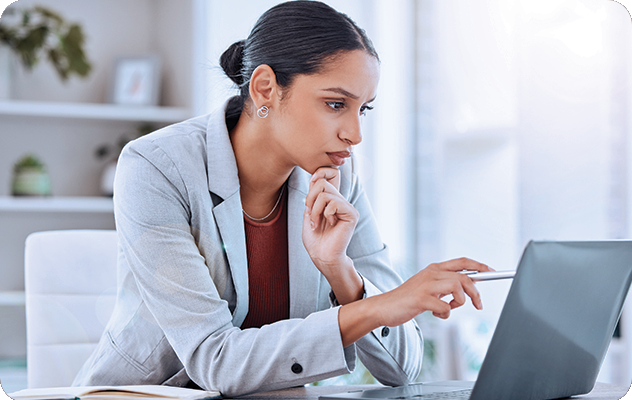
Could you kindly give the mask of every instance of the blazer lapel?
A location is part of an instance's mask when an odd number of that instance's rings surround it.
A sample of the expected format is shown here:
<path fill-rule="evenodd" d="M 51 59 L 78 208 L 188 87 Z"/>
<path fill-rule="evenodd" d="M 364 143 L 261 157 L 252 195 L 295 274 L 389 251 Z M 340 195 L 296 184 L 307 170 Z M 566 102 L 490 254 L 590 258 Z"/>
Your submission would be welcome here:
<path fill-rule="evenodd" d="M 224 247 L 224 251 L 226 252 L 236 294 L 236 305 L 233 314 L 233 325 L 239 327 L 243 322 L 248 312 L 249 300 L 247 258 L 244 225 L 239 191 L 232 196 L 226 199 L 212 209 Z"/>
<path fill-rule="evenodd" d="M 207 171 L 209 191 L 222 199 L 226 199 L 239 191 L 239 182 L 238 173 L 235 156 L 227 129 L 225 119 L 225 108 L 220 108 L 211 114 L 207 127 L 207 135 L 206 139 L 207 153 Z"/>
<path fill-rule="evenodd" d="M 303 318 L 316 310 L 318 306 L 321 274 L 315 266 L 303 244 L 302 237 L 302 224 L 305 205 L 305 198 L 308 192 L 310 175 L 297 166 L 290 176 L 288 183 L 288 244 L 290 295 L 290 318 Z"/>
<path fill-rule="evenodd" d="M 239 180 L 236 162 L 225 120 L 225 107 L 214 112 L 210 118 L 207 128 L 207 169 L 209 192 L 222 199 L 216 203 L 212 210 L 226 253 L 236 293 L 236 305 L 233 314 L 233 326 L 240 326 L 247 315 L 249 302 L 248 295 L 248 276 L 245 232 L 239 188 Z"/>

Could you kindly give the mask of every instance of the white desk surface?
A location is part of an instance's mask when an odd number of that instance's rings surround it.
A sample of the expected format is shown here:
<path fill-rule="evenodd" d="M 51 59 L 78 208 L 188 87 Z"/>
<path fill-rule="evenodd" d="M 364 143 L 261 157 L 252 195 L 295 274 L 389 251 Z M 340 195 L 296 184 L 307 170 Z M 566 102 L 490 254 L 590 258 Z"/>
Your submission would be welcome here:
<path fill-rule="evenodd" d="M 354 390 L 375 388 L 377 385 L 354 385 L 352 386 L 310 386 L 293 388 L 267 392 L 257 393 L 240 397 L 238 399 L 253 400 L 318 400 L 318 396 L 322 395 L 340 393 Z M 630 388 L 600 383 L 597 383 L 591 393 L 580 396 L 573 396 L 572 399 L 585 400 L 619 400 L 627 393 Z"/>

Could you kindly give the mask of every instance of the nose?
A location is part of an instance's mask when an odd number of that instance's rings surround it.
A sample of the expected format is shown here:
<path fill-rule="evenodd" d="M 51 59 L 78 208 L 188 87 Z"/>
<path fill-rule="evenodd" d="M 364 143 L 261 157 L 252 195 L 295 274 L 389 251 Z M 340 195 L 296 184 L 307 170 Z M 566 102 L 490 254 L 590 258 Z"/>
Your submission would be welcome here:
<path fill-rule="evenodd" d="M 359 116 L 355 117 L 355 116 L 348 119 L 339 134 L 339 139 L 351 145 L 355 145 L 359 144 L 362 140 L 362 136 L 361 119 Z"/>

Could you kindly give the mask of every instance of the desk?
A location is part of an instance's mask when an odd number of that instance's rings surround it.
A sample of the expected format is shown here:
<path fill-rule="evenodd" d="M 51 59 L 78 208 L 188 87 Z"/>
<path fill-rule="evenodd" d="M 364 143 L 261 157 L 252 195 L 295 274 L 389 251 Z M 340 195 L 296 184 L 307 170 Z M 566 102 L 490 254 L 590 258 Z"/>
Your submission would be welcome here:
<path fill-rule="evenodd" d="M 378 385 L 358 385 L 354 386 L 308 386 L 267 392 L 257 393 L 240 397 L 238 399 L 249 400 L 318 400 L 318 396 L 322 395 L 340 393 L 354 390 L 375 388 Z M 630 388 L 605 384 L 597 383 L 591 393 L 585 395 L 572 397 L 572 399 L 585 400 L 620 400 Z"/>

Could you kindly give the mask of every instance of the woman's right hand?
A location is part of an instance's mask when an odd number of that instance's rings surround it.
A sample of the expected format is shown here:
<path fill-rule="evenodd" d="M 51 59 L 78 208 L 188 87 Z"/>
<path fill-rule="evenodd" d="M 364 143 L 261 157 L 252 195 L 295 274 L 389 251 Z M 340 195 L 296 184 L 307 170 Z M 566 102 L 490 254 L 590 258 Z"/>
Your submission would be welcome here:
<path fill-rule="evenodd" d="M 388 292 L 359 301 L 342 307 L 339 313 L 339 323 L 344 346 L 350 345 L 372 330 L 382 326 L 395 326 L 402 325 L 425 311 L 431 311 L 434 316 L 444 319 L 448 318 L 451 310 L 461 306 L 466 302 L 467 295 L 476 309 L 483 309 L 480 295 L 472 279 L 459 271 L 466 270 L 482 272 L 493 271 L 488 266 L 467 258 L 460 258 L 430 265 L 413 276 L 398 287 Z M 449 302 L 441 299 L 449 295 L 453 296 Z"/>
<path fill-rule="evenodd" d="M 440 263 L 432 264 L 413 276 L 397 288 L 382 295 L 380 310 L 383 310 L 380 316 L 381 326 L 395 326 L 400 325 L 426 311 L 431 311 L 434 316 L 444 319 L 448 318 L 451 310 L 462 306 L 466 301 L 466 295 L 470 298 L 474 307 L 480 310 L 483 306 L 480 295 L 472 279 L 458 271 L 467 270 L 485 272 L 492 270 L 486 265 L 467 258 L 461 258 Z M 450 302 L 440 300 L 447 295 L 453 296 Z"/>

